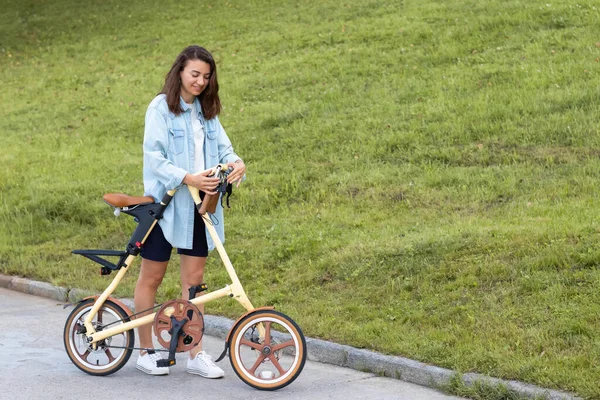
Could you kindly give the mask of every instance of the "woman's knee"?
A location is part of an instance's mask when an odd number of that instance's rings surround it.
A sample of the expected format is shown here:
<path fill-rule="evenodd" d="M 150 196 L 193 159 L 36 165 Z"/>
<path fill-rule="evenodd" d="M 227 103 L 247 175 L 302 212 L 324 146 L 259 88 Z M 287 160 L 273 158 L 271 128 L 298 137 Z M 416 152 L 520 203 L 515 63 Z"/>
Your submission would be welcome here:
<path fill-rule="evenodd" d="M 140 276 L 138 280 L 138 285 L 140 285 L 148 288 L 157 289 L 161 284 L 163 279 L 163 275 L 144 274 L 140 274 Z"/>
<path fill-rule="evenodd" d="M 141 284 L 143 286 L 156 289 L 160 286 L 164 277 L 166 270 L 167 263 L 157 262 L 147 260 L 143 259 L 140 274 L 138 280 L 138 284 Z"/>
<path fill-rule="evenodd" d="M 202 283 L 203 283 L 204 277 L 204 272 L 203 270 L 201 271 L 188 271 L 186 275 L 181 277 L 182 279 L 182 283 L 185 285 L 191 286 L 198 285 Z"/>
<path fill-rule="evenodd" d="M 206 261 L 206 257 L 194 257 L 183 255 L 181 257 L 181 279 L 183 286 L 187 285 L 191 286 L 196 285 L 203 283 L 204 276 L 204 272 Z"/>

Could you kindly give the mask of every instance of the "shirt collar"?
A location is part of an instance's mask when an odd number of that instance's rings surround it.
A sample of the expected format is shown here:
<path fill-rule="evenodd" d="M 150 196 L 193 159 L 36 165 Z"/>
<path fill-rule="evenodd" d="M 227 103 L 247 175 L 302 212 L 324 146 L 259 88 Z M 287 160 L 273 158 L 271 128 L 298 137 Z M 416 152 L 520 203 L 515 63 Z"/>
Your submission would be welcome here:
<path fill-rule="evenodd" d="M 190 105 L 184 101 L 184 100 L 180 95 L 180 104 L 183 111 L 186 112 L 189 110 L 191 111 L 192 109 L 191 105 Z M 199 117 L 203 116 L 202 111 L 202 109 L 199 101 L 197 97 L 194 100 L 194 105 L 197 111 L 198 117 Z"/>

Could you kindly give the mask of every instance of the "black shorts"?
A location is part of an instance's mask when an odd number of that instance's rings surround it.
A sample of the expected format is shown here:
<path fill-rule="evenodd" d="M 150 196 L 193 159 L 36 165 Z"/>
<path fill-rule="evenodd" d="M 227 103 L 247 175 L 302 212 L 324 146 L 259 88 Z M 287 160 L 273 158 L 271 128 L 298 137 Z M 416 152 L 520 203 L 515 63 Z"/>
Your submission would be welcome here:
<path fill-rule="evenodd" d="M 142 258 L 159 262 L 169 261 L 172 249 L 172 245 L 165 239 L 163 232 L 159 224 L 156 224 L 152 231 L 146 240 L 141 250 L 141 254 Z M 206 237 L 206 232 L 204 222 L 198 212 L 194 208 L 194 221 L 193 244 L 192 249 L 178 249 L 176 253 L 198 257 L 208 257 L 208 247 Z"/>

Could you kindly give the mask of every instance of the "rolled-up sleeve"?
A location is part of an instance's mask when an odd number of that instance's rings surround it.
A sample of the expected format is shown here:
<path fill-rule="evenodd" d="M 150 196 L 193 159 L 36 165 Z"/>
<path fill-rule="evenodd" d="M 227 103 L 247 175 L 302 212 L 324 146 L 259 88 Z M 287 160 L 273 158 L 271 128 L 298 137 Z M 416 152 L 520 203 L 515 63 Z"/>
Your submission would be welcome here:
<path fill-rule="evenodd" d="M 167 190 L 171 190 L 181 185 L 187 171 L 177 166 L 167 158 L 168 138 L 168 131 L 165 117 L 155 107 L 149 107 L 146 113 L 143 148 L 144 156 L 144 164 L 161 183 L 165 186 Z"/>

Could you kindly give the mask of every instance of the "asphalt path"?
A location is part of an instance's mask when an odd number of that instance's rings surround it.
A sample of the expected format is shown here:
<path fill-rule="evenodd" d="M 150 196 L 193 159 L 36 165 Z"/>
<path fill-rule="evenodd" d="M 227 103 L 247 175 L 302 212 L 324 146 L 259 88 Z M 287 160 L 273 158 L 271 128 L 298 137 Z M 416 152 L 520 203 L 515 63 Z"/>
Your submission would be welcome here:
<path fill-rule="evenodd" d="M 131 400 L 155 398 L 200 398 L 204 400 L 223 399 L 353 399 L 447 400 L 460 398 L 446 395 L 435 390 L 393 379 L 322 363 L 307 361 L 302 373 L 290 386 L 274 392 L 259 391 L 248 386 L 235 375 L 226 356 L 218 365 L 226 371 L 223 379 L 211 380 L 185 373 L 185 354 L 177 354 L 177 365 L 171 368 L 169 376 L 149 376 L 135 369 L 136 350 L 127 365 L 116 373 L 105 377 L 96 377 L 85 374 L 73 365 L 64 350 L 62 336 L 64 324 L 72 308 L 63 309 L 63 304 L 44 298 L 0 288 L 0 399 L 80 399 L 89 397 L 95 399 L 112 399 L 125 397 Z M 216 358 L 222 351 L 224 343 L 222 339 L 207 336 L 203 338 L 204 348 Z"/>

